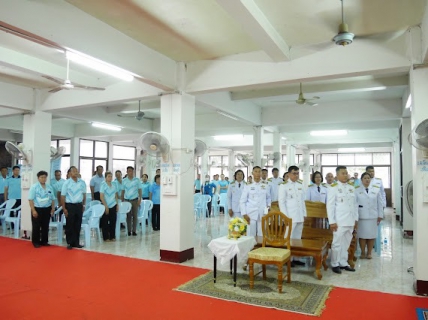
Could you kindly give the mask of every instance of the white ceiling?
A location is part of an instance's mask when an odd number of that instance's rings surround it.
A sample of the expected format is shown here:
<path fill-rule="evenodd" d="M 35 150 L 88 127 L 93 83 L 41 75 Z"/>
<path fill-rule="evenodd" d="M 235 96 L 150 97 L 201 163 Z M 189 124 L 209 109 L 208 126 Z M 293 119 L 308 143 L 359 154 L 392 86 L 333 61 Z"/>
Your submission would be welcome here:
<path fill-rule="evenodd" d="M 408 60 L 406 56 L 406 30 L 422 22 L 426 0 L 361 0 L 345 1 L 345 18 L 351 31 L 357 35 L 353 45 L 337 49 L 331 41 L 340 21 L 340 1 L 298 0 L 249 0 L 250 7 L 238 3 L 236 7 L 227 0 L 162 0 L 101 0 L 33 1 L 17 0 L 3 5 L 0 14 L 0 23 L 62 48 L 70 48 L 124 68 L 139 75 L 132 83 L 128 84 L 99 72 L 70 63 L 70 79 L 75 83 L 106 88 L 105 92 L 97 93 L 76 91 L 47 93 L 56 84 L 41 76 L 45 75 L 64 81 L 66 72 L 66 54 L 55 49 L 0 30 L 0 89 L 7 93 L 7 98 L 0 98 L 0 111 L 0 128 L 9 129 L 21 122 L 1 118 L 14 115 L 7 110 L 24 112 L 14 90 L 32 88 L 39 90 L 43 107 L 53 113 L 55 122 L 65 126 L 72 126 L 76 136 L 106 136 L 107 132 L 89 129 L 89 122 L 95 121 L 118 125 L 124 128 L 123 135 L 138 135 L 146 131 L 160 129 L 160 100 L 157 93 L 176 88 L 177 62 L 186 61 L 187 88 L 180 88 L 196 96 L 196 135 L 203 139 L 216 134 L 252 134 L 254 125 L 264 125 L 266 132 L 279 131 L 283 135 L 320 149 L 324 145 L 328 148 L 354 142 L 348 139 L 310 143 L 303 135 L 311 130 L 346 129 L 361 133 L 366 144 L 383 146 L 390 145 L 392 140 L 384 137 L 395 134 L 403 114 L 403 99 L 408 93 Z M 317 107 L 295 105 L 301 81 L 305 98 L 320 96 Z M 140 98 L 141 109 L 149 119 L 119 118 L 117 113 L 130 114 L 137 111 Z M 215 110 L 222 110 L 239 117 L 238 121 L 220 115 Z M 380 69 L 377 54 L 391 65 Z M 209 84 L 210 79 L 215 83 L 225 83 L 224 88 L 217 89 Z M 265 67 L 272 72 L 272 80 L 260 72 Z M 195 82 L 200 81 L 202 89 L 192 91 Z M 370 135 L 364 137 L 365 130 L 379 130 Z M 284 54 L 282 61 L 278 61 L 278 50 Z M 288 51 L 294 54 L 291 61 L 287 61 Z M 245 148 L 238 142 L 230 148 Z M 381 34 L 365 40 L 362 36 Z M 352 72 L 344 72 L 347 67 L 354 68 Z M 237 80 L 242 71 L 242 83 Z M 246 9 L 253 13 L 248 17 Z"/>

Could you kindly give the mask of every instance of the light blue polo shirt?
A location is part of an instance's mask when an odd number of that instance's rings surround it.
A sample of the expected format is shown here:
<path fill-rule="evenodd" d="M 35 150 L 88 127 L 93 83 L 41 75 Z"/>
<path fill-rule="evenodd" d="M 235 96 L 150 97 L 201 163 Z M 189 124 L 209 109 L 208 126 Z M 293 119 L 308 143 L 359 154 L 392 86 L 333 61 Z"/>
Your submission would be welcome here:
<path fill-rule="evenodd" d="M 149 194 L 151 183 L 147 181 L 146 183 L 142 182 L 141 184 L 142 190 L 142 197 L 145 198 L 149 198 Z"/>
<path fill-rule="evenodd" d="M 35 207 L 42 208 L 51 207 L 52 203 L 52 201 L 54 201 L 56 197 L 54 191 L 54 190 L 51 185 L 47 184 L 45 184 L 45 188 L 43 188 L 39 181 L 38 183 L 33 184 L 30 189 L 29 191 L 28 200 L 32 200 L 34 204 Z"/>
<path fill-rule="evenodd" d="M 151 202 L 152 200 L 153 204 L 160 204 L 160 185 L 155 184 L 157 183 L 152 183 L 150 187 L 150 192 L 152 193 L 152 197 Z"/>
<path fill-rule="evenodd" d="M 110 208 L 114 207 L 117 203 L 116 197 L 117 193 L 117 189 L 116 184 L 115 185 L 112 181 L 111 186 L 111 188 L 105 181 L 101 183 L 100 189 L 100 193 L 104 195 L 104 199 L 108 207 L 109 208 Z"/>
<path fill-rule="evenodd" d="M 84 194 L 86 194 L 86 185 L 84 181 L 78 178 L 76 182 L 72 178 L 68 178 L 70 179 L 66 180 L 62 187 L 61 194 L 61 196 L 65 196 L 65 202 L 68 203 L 82 203 Z"/>
<path fill-rule="evenodd" d="M 4 179 L 2 175 L 0 175 L 0 194 L 4 194 L 4 189 L 6 185 L 6 182 L 8 178 L 6 175 L 6 179 L 5 177 Z"/>
<path fill-rule="evenodd" d="M 90 181 L 90 187 L 94 187 L 94 192 L 100 192 L 100 189 L 102 182 L 106 181 L 105 180 L 104 176 L 101 176 L 101 177 L 97 174 L 93 176 Z"/>
<path fill-rule="evenodd" d="M 142 189 L 140 180 L 139 179 L 135 177 L 131 180 L 127 177 L 122 180 L 122 190 L 124 190 L 124 199 L 127 200 L 133 200 L 139 197 L 139 192 L 137 191 Z"/>
<path fill-rule="evenodd" d="M 229 185 L 227 181 L 225 180 L 220 180 L 219 182 L 219 186 L 222 187 L 227 187 Z M 227 189 L 220 189 L 220 193 L 227 193 Z"/>
<path fill-rule="evenodd" d="M 122 190 L 122 186 L 123 187 L 121 182 L 118 182 L 120 181 L 116 179 L 112 182 L 115 184 L 117 191 L 119 199 L 120 199 Z"/>
<path fill-rule="evenodd" d="M 6 185 L 8 188 L 8 199 L 21 199 L 21 176 L 18 176 L 16 179 L 13 175 L 6 180 Z"/>
<path fill-rule="evenodd" d="M 62 187 L 66 180 L 61 178 L 60 180 L 52 179 L 51 178 L 50 184 L 53 189 L 56 197 L 57 193 L 62 191 Z"/>
<path fill-rule="evenodd" d="M 200 179 L 195 179 L 194 186 L 196 191 L 197 190 L 201 190 L 201 183 Z"/>

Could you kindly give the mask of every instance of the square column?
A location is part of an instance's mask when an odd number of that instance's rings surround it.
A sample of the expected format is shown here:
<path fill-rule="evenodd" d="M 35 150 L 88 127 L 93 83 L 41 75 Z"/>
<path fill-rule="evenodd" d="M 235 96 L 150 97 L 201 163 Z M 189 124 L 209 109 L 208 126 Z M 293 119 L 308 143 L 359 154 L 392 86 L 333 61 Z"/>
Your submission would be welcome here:
<path fill-rule="evenodd" d="M 286 164 L 285 166 L 287 171 L 289 167 L 296 164 L 295 162 L 296 150 L 295 146 L 294 146 L 292 141 L 288 140 L 287 139 L 286 150 L 287 150 L 286 157 Z"/>
<path fill-rule="evenodd" d="M 193 198 L 194 170 L 195 118 L 195 97 L 185 94 L 168 94 L 161 97 L 161 134 L 167 138 L 170 144 L 170 150 L 169 161 L 162 160 L 161 187 L 160 240 L 160 257 L 162 261 L 168 261 L 178 263 L 194 258 L 194 241 L 193 236 L 194 232 L 194 221 Z M 176 195 L 166 195 L 164 192 L 166 191 L 165 178 L 172 179 L 176 186 Z"/>
<path fill-rule="evenodd" d="M 273 135 L 273 154 L 278 156 L 277 157 L 275 161 L 274 159 L 273 167 L 278 169 L 280 172 L 280 177 L 282 173 L 282 171 L 281 173 L 282 161 L 282 155 L 281 151 L 282 145 L 282 140 L 281 136 L 279 132 L 274 132 Z"/>
<path fill-rule="evenodd" d="M 254 131 L 253 138 L 253 160 L 254 162 L 253 166 L 259 166 L 263 168 L 264 164 L 262 161 L 264 153 L 263 136 L 263 131 L 264 131 L 262 126 L 257 126 L 253 127 Z"/>
<path fill-rule="evenodd" d="M 311 170 L 310 169 L 310 150 L 308 149 L 303 149 L 303 156 L 302 154 L 303 162 L 306 164 L 298 169 L 303 172 L 303 184 L 305 188 L 309 185 L 310 179 Z"/>
<path fill-rule="evenodd" d="M 50 173 L 50 144 L 51 138 L 52 116 L 50 113 L 37 111 L 33 114 L 24 115 L 23 128 L 23 142 L 26 149 L 32 151 L 32 159 L 31 164 L 26 166 L 24 165 L 21 170 L 21 176 L 29 174 L 29 180 L 30 182 L 28 187 L 22 185 L 21 208 L 21 234 L 26 231 L 27 235 L 31 237 L 31 231 L 32 227 L 31 218 L 31 212 L 28 199 L 29 187 L 30 186 L 38 181 L 37 177 L 37 173 L 42 170 Z M 53 177 L 48 177 L 48 182 Z"/>
<path fill-rule="evenodd" d="M 428 241 L 428 233 L 426 227 L 428 224 L 428 203 L 424 196 L 428 191 L 428 166 L 424 164 L 428 161 L 424 156 L 422 151 L 412 147 L 413 190 L 413 202 L 414 252 L 413 256 L 415 281 L 414 286 L 417 295 L 424 295 L 428 294 L 428 257 L 426 249 Z M 420 123 L 428 118 L 428 109 L 426 105 L 428 98 L 428 92 L 426 88 L 428 84 L 428 68 L 421 68 L 423 69 L 411 70 L 410 75 L 410 84 L 412 99 L 411 124 L 412 130 Z M 405 140 L 403 144 L 408 143 Z"/>
<path fill-rule="evenodd" d="M 229 160 L 228 163 L 228 173 L 229 181 L 234 181 L 234 174 L 236 170 L 235 165 L 235 153 L 233 150 L 229 150 L 228 155 Z"/>

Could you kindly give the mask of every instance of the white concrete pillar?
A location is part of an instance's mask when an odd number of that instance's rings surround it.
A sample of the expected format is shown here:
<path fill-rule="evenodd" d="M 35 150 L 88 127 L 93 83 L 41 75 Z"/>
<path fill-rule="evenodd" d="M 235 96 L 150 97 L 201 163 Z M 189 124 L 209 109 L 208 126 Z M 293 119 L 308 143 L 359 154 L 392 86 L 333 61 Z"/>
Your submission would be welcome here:
<path fill-rule="evenodd" d="M 285 167 L 287 171 L 289 169 L 287 168 L 293 165 L 296 165 L 295 160 L 296 153 L 296 149 L 292 141 L 288 140 L 287 139 L 286 151 L 287 149 L 286 158 L 287 162 Z"/>
<path fill-rule="evenodd" d="M 78 168 L 79 168 L 80 148 L 80 138 L 78 137 L 74 137 L 70 139 L 70 166 L 74 166 Z"/>
<path fill-rule="evenodd" d="M 262 161 L 264 153 L 263 136 L 263 127 L 261 126 L 254 126 L 253 129 L 254 129 L 253 140 L 253 158 L 254 162 L 253 166 L 259 166 L 263 168 L 264 164 L 264 161 Z"/>
<path fill-rule="evenodd" d="M 25 229 L 29 237 L 30 236 L 32 227 L 31 220 L 31 213 L 28 198 L 29 187 L 38 181 L 37 177 L 37 173 L 42 170 L 48 172 L 50 169 L 50 146 L 51 136 L 52 114 L 39 111 L 37 111 L 33 114 L 24 115 L 23 128 L 23 141 L 25 148 L 32 151 L 32 159 L 31 164 L 22 167 L 21 174 L 23 180 L 25 175 L 28 175 L 30 183 L 27 187 L 22 182 L 21 211 L 21 235 Z M 48 177 L 48 182 L 51 178 L 53 177 Z"/>
<path fill-rule="evenodd" d="M 276 168 L 280 171 L 280 175 L 282 174 L 281 170 L 282 164 L 282 152 L 281 154 L 282 146 L 282 138 L 279 132 L 274 132 L 273 135 L 273 153 L 276 157 L 273 164 L 273 167 Z"/>
<path fill-rule="evenodd" d="M 136 177 L 141 178 L 142 174 L 144 173 L 144 169 L 140 161 L 139 160 L 141 151 L 141 147 L 137 146 L 136 149 L 136 162 L 135 175 Z"/>
<path fill-rule="evenodd" d="M 302 156 L 304 164 L 304 166 L 302 166 L 298 169 L 303 172 L 303 184 L 306 188 L 309 185 L 310 181 L 310 172 L 311 174 L 310 165 L 310 150 L 308 149 L 303 149 L 303 153 Z"/>
<path fill-rule="evenodd" d="M 108 142 L 108 159 L 107 164 L 108 162 L 107 168 L 104 169 L 110 171 L 113 173 L 113 181 L 115 178 L 115 174 L 113 166 L 113 144 L 110 140 L 110 142 Z"/>
<path fill-rule="evenodd" d="M 401 152 L 402 158 L 402 175 L 403 179 L 402 184 L 403 198 L 401 198 L 401 193 L 397 192 L 398 193 L 397 201 L 400 201 L 396 203 L 396 210 L 399 206 L 401 210 L 401 200 L 403 203 L 403 229 L 404 233 L 413 232 L 413 226 L 414 220 L 408 208 L 407 197 L 406 192 L 407 192 L 406 188 L 409 182 L 413 180 L 412 162 L 412 146 L 408 142 L 408 137 L 411 132 L 411 118 L 402 118 L 402 148 Z M 397 166 L 394 166 L 398 172 L 398 175 L 400 175 L 400 166 L 399 161 Z M 398 191 L 402 191 L 399 188 Z"/>
<path fill-rule="evenodd" d="M 427 157 L 425 159 L 422 151 L 412 147 L 412 151 L 413 159 L 412 163 L 413 175 L 413 185 L 414 239 L 414 253 L 413 255 L 414 261 L 415 289 L 417 294 L 428 294 L 428 256 L 426 253 L 426 248 L 428 241 L 428 234 L 426 226 L 428 226 L 428 198 L 426 195 L 428 192 L 428 172 Z M 428 119 L 428 109 L 425 104 L 428 100 L 428 90 L 426 90 L 428 83 L 428 68 L 423 68 L 410 71 L 410 85 L 412 98 L 411 125 L 413 129 L 424 120 Z"/>
<path fill-rule="evenodd" d="M 236 170 L 235 165 L 235 153 L 233 150 L 229 150 L 228 155 L 229 163 L 228 168 L 228 172 L 227 176 L 229 177 L 229 181 L 233 181 L 234 179 L 234 174 Z"/>
<path fill-rule="evenodd" d="M 168 175 L 162 169 L 161 188 L 161 206 L 160 223 L 161 227 L 160 236 L 160 257 L 162 261 L 167 261 L 181 263 L 194 257 L 193 237 L 194 223 L 193 201 L 194 189 L 193 185 L 194 181 L 194 151 L 195 129 L 195 97 L 185 94 L 169 94 L 161 96 L 161 133 L 168 139 L 171 149 L 168 163 L 162 162 L 162 168 L 168 168 Z M 176 183 L 176 194 L 165 195 L 167 188 L 173 187 Z M 167 184 L 163 184 L 166 178 Z"/>
<path fill-rule="evenodd" d="M 205 181 L 205 175 L 209 175 L 208 162 L 209 158 L 209 154 L 208 150 L 202 155 L 201 160 L 201 177 L 202 181 Z"/>

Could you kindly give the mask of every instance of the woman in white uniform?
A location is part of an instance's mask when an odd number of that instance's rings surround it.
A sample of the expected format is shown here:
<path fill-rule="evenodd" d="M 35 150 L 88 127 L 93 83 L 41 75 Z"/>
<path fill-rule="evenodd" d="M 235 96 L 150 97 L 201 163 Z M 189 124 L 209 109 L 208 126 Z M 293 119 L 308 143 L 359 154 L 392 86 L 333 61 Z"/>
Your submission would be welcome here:
<path fill-rule="evenodd" d="M 356 188 L 356 195 L 358 207 L 359 220 L 357 233 L 361 250 L 361 258 L 371 259 L 372 257 L 371 253 L 374 245 L 375 240 L 377 237 L 378 225 L 383 217 L 383 205 L 380 188 L 374 185 L 370 186 L 371 178 L 369 173 L 366 172 L 361 175 L 361 185 Z M 367 247 L 367 256 L 366 253 L 366 245 Z"/>
<path fill-rule="evenodd" d="M 237 170 L 234 175 L 234 182 L 231 183 L 227 191 L 229 217 L 230 216 L 231 218 L 236 217 L 241 217 L 240 208 L 240 199 L 245 185 L 244 178 L 244 172 L 241 170 Z"/>
<path fill-rule="evenodd" d="M 321 182 L 323 182 L 323 178 L 321 173 L 317 171 L 312 175 L 312 179 L 313 184 L 309 185 L 307 189 L 306 196 L 306 200 L 317 202 L 321 202 L 326 203 L 327 201 L 327 187 Z"/>

